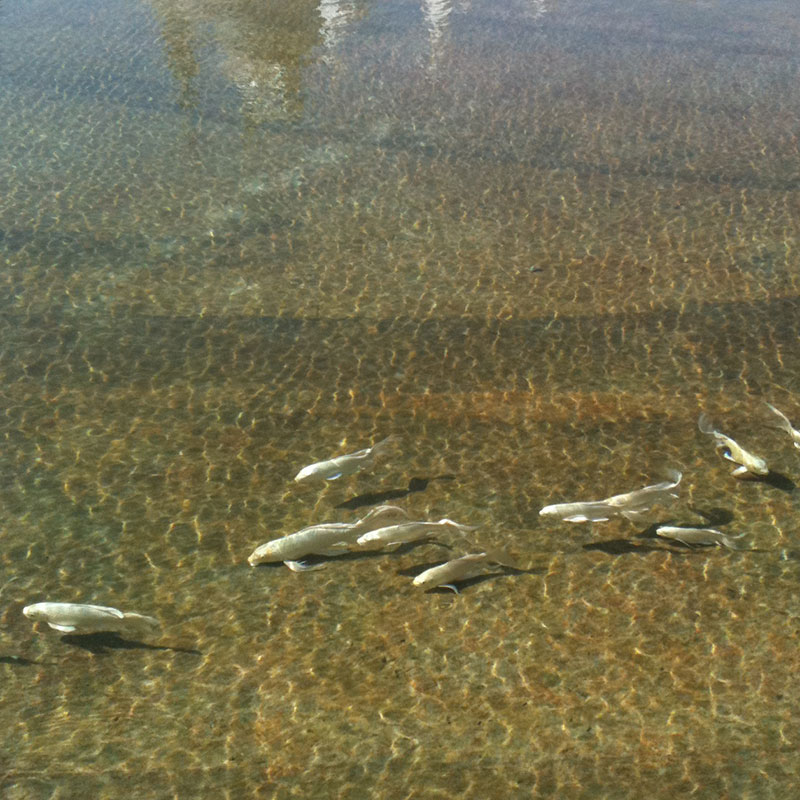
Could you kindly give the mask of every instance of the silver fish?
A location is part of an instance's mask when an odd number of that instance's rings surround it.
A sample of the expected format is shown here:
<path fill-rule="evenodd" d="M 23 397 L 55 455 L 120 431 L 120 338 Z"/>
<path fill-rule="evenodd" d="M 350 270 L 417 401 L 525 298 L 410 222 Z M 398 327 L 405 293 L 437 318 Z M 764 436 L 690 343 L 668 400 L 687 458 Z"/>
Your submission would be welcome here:
<path fill-rule="evenodd" d="M 257 547 L 248 558 L 249 565 L 254 566 L 262 563 L 283 561 L 292 571 L 302 571 L 322 567 L 307 567 L 297 560 L 308 555 L 336 556 L 348 552 L 349 547 L 361 535 L 367 531 L 408 518 L 407 513 L 399 507 L 388 505 L 382 505 L 376 507 L 361 519 L 348 523 L 324 523 L 310 526 L 291 534 L 268 542 Z"/>
<path fill-rule="evenodd" d="M 354 474 L 372 465 L 376 456 L 380 455 L 392 444 L 399 440 L 400 436 L 392 435 L 369 448 L 350 454 L 339 456 L 332 459 L 314 463 L 301 469 L 295 477 L 294 482 L 300 482 L 311 479 L 322 479 L 330 481 Z"/>
<path fill-rule="evenodd" d="M 734 440 L 714 428 L 713 424 L 706 414 L 701 413 L 698 422 L 698 428 L 703 433 L 713 436 L 715 440 L 715 446 L 724 458 L 737 465 L 731 474 L 737 477 L 743 477 L 747 475 L 765 476 L 770 472 L 765 460 L 749 452 L 743 448 Z"/>
<path fill-rule="evenodd" d="M 766 403 L 767 407 L 778 417 L 779 421 L 776 423 L 778 427 L 787 432 L 792 440 L 795 448 L 800 449 L 800 430 L 794 429 L 786 415 L 773 406 L 769 403 Z"/>
<path fill-rule="evenodd" d="M 568 522 L 595 522 L 606 521 L 615 517 L 624 517 L 635 522 L 646 521 L 650 510 L 657 504 L 668 504 L 678 497 L 677 488 L 683 476 L 678 470 L 669 470 L 671 480 L 662 482 L 623 494 L 615 495 L 602 500 L 548 505 L 539 511 L 540 516 L 549 517 Z"/>
<path fill-rule="evenodd" d="M 377 548 L 416 541 L 434 536 L 443 530 L 452 529 L 462 532 L 475 530 L 477 526 L 466 526 L 446 518 L 436 521 L 409 521 L 373 529 L 357 538 L 356 544 L 362 547 Z"/>
<path fill-rule="evenodd" d="M 619 510 L 602 501 L 587 501 L 568 503 L 554 504 L 543 507 L 539 512 L 539 516 L 551 517 L 561 521 L 570 522 L 597 522 L 606 521 L 620 514 Z"/>
<path fill-rule="evenodd" d="M 734 550 L 740 549 L 734 544 L 734 540 L 743 537 L 744 533 L 735 536 L 710 528 L 701 528 L 666 526 L 660 526 L 655 530 L 658 536 L 679 541 L 688 546 L 703 545 L 713 545 L 722 546 Z"/>
<path fill-rule="evenodd" d="M 416 576 L 413 581 L 414 585 L 426 589 L 440 586 L 451 589 L 458 594 L 458 589 L 454 584 L 460 581 L 466 580 L 479 574 L 489 565 L 513 566 L 508 557 L 503 553 L 487 551 L 479 553 L 468 554 L 425 570 Z"/>
<path fill-rule="evenodd" d="M 618 510 L 621 515 L 634 522 L 643 522 L 648 520 L 648 513 L 656 504 L 667 505 L 680 496 L 676 490 L 682 480 L 682 473 L 676 470 L 669 470 L 667 474 L 671 480 L 658 483 L 628 493 L 611 496 L 602 502 Z"/>
<path fill-rule="evenodd" d="M 23 614 L 31 620 L 46 622 L 51 628 L 60 632 L 81 634 L 101 632 L 112 632 L 137 635 L 151 632 L 160 628 L 160 624 L 157 619 L 132 612 L 123 612 L 115 608 L 88 604 L 49 602 L 42 602 L 23 607 Z"/>

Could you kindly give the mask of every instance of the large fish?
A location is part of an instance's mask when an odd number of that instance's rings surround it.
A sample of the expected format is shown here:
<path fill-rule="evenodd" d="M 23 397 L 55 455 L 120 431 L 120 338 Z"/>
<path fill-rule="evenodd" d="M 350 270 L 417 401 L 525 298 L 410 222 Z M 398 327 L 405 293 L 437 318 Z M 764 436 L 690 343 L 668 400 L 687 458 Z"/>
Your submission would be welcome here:
<path fill-rule="evenodd" d="M 361 547 L 377 548 L 411 542 L 432 537 L 438 533 L 449 529 L 464 532 L 476 529 L 476 526 L 466 526 L 446 518 L 436 521 L 408 521 L 373 529 L 357 538 L 356 543 Z"/>
<path fill-rule="evenodd" d="M 458 589 L 454 584 L 480 574 L 489 565 L 495 565 L 506 566 L 515 568 L 505 553 L 488 551 L 479 553 L 468 554 L 433 567 L 423 571 L 414 578 L 413 585 L 427 589 L 438 587 L 448 588 L 458 594 Z"/>
<path fill-rule="evenodd" d="M 713 436 L 715 440 L 715 446 L 724 458 L 737 465 L 732 471 L 732 475 L 736 477 L 743 477 L 749 475 L 763 476 L 769 474 L 769 469 L 764 459 L 751 453 L 743 448 L 734 440 L 716 429 L 708 416 L 702 413 L 698 420 L 698 428 L 703 433 Z"/>
<path fill-rule="evenodd" d="M 623 494 L 615 495 L 602 500 L 556 504 L 546 506 L 539 511 L 540 516 L 548 517 L 568 522 L 595 522 L 606 521 L 615 517 L 624 517 L 635 522 L 647 521 L 650 510 L 657 504 L 667 505 L 679 496 L 676 490 L 683 476 L 678 470 L 670 470 L 668 474 L 671 480 L 662 482 Z"/>
<path fill-rule="evenodd" d="M 124 612 L 114 608 L 88 604 L 49 602 L 42 602 L 23 607 L 23 614 L 31 620 L 46 622 L 51 628 L 60 632 L 81 634 L 103 632 L 138 635 L 150 633 L 161 628 L 157 619 L 132 612 Z"/>
<path fill-rule="evenodd" d="M 335 556 L 346 553 L 357 538 L 367 531 L 409 519 L 407 513 L 397 506 L 383 505 L 376 507 L 361 519 L 351 523 L 323 523 L 310 526 L 296 532 L 260 545 L 249 555 L 248 562 L 253 566 L 263 563 L 283 561 L 292 571 L 301 571 L 321 568 L 322 565 L 307 567 L 297 560 L 309 555 Z"/>
<path fill-rule="evenodd" d="M 688 546 L 722 546 L 734 550 L 740 549 L 733 540 L 743 537 L 744 533 L 735 536 L 710 528 L 701 528 L 666 526 L 659 526 L 656 530 L 656 534 L 661 537 L 676 540 Z"/>

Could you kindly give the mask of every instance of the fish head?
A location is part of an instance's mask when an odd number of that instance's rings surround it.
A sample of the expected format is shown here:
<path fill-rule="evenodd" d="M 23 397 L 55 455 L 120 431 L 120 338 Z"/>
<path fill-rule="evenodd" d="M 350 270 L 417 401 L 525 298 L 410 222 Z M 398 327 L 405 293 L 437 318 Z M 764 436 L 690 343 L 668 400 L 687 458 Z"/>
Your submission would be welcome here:
<path fill-rule="evenodd" d="M 269 542 L 255 549 L 248 558 L 248 562 L 252 567 L 262 563 L 283 560 L 275 554 L 275 547 L 273 542 Z"/>
<path fill-rule="evenodd" d="M 764 476 L 769 474 L 769 468 L 766 462 L 763 458 L 756 456 L 752 456 L 749 463 L 746 465 L 748 470 L 749 471 L 757 475 Z"/>
<path fill-rule="evenodd" d="M 310 478 L 313 478 L 316 474 L 316 470 L 317 464 L 313 465 L 310 465 L 300 470 L 294 478 L 294 482 L 301 482 Z"/>
<path fill-rule="evenodd" d="M 413 580 L 413 585 L 418 587 L 427 588 L 434 586 L 436 582 L 434 578 L 428 574 L 429 570 L 427 570 L 417 575 Z"/>
<path fill-rule="evenodd" d="M 24 607 L 22 611 L 23 615 L 34 621 L 46 621 L 48 617 L 44 604 L 38 603 Z"/>
<path fill-rule="evenodd" d="M 540 516 L 548 517 L 559 516 L 559 511 L 557 505 L 549 505 L 542 508 L 539 512 Z"/>
<path fill-rule="evenodd" d="M 363 534 L 357 538 L 356 543 L 359 546 L 375 546 L 376 544 L 380 545 L 380 539 L 382 528 L 379 528 Z"/>

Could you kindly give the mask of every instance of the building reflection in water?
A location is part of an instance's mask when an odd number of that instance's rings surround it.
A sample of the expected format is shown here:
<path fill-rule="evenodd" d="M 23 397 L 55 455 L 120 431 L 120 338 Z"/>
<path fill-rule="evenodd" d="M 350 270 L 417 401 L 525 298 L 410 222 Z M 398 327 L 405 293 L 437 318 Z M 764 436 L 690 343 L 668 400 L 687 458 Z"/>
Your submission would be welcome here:
<path fill-rule="evenodd" d="M 277 118 L 297 116 L 302 112 L 303 68 L 317 60 L 335 68 L 338 49 L 354 29 L 356 23 L 369 17 L 370 0 L 230 0 L 223 5 L 209 0 L 183 0 L 179 5 L 170 0 L 148 0 L 161 26 L 168 66 L 178 84 L 181 107 L 191 109 L 197 106 L 195 82 L 199 69 L 198 42 L 211 37 L 221 57 L 221 70 L 241 93 L 243 115 L 248 122 L 258 124 Z M 449 30 L 455 14 L 484 13 L 494 14 L 497 10 L 493 4 L 469 0 L 419 0 L 418 12 L 428 32 L 431 68 L 435 66 L 449 48 Z M 546 12 L 546 0 L 522 0 L 525 16 L 537 19 Z"/>

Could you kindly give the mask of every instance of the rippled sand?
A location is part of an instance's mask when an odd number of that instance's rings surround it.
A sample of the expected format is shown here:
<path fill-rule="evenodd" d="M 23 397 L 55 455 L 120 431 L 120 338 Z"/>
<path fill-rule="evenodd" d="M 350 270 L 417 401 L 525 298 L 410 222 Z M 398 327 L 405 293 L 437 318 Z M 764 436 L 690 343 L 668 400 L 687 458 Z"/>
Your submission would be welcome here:
<path fill-rule="evenodd" d="M 798 778 L 798 454 L 763 404 L 768 399 L 800 427 L 800 173 L 797 137 L 800 12 L 788 3 L 494 2 L 171 2 L 86 4 L 3 1 L 0 19 L 0 557 L 0 633 L 0 793 L 5 798 L 350 797 L 787 798 Z M 353 519 L 385 499 L 420 517 L 481 525 L 466 545 L 455 536 L 390 553 L 348 555 L 304 575 L 245 561 L 254 546 L 317 521 Z M 588 526 L 539 520 L 544 504 L 606 497 L 661 480 L 670 467 L 683 470 L 682 499 L 658 519 L 745 534 L 742 552 L 682 547 L 626 520 Z M 57 634 L 22 617 L 22 606 L 42 600 L 97 603 L 159 616 L 164 636 L 141 642 Z M 506 547 L 523 569 L 469 581 L 460 593 L 418 591 L 411 578 L 432 564 L 482 547 Z M 302 465 L 367 446 L 394 432 L 402 443 L 370 472 L 322 486 L 291 482 Z M 737 481 L 696 424 L 701 410 L 773 468 L 766 481 Z"/>

